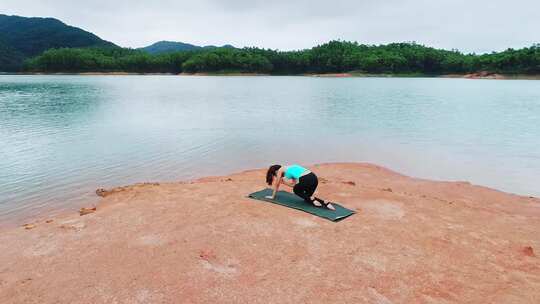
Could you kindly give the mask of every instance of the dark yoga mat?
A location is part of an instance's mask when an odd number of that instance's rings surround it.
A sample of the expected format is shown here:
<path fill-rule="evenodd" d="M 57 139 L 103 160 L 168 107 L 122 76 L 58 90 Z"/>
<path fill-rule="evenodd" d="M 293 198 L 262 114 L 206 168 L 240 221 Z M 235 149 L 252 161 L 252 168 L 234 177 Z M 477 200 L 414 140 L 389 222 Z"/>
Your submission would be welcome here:
<path fill-rule="evenodd" d="M 296 209 L 336 222 L 341 220 L 355 213 L 354 211 L 347 209 L 336 203 L 332 202 L 332 204 L 336 210 L 332 210 L 322 207 L 317 207 L 311 204 L 306 203 L 303 199 L 292 193 L 284 191 L 279 191 L 278 190 L 275 201 L 264 197 L 272 195 L 272 189 L 265 189 L 260 191 L 249 194 L 248 197 L 254 199 L 273 203 Z"/>

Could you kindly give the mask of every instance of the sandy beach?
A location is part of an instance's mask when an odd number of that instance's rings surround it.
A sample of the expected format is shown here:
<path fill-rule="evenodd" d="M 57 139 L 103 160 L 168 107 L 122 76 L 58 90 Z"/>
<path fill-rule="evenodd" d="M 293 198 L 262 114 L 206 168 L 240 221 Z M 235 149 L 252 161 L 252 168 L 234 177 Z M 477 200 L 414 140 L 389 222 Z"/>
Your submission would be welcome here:
<path fill-rule="evenodd" d="M 320 176 L 319 194 L 358 212 L 337 224 L 300 211 L 246 198 L 247 194 L 264 188 L 264 169 L 177 183 L 147 183 L 105 190 L 96 210 L 83 216 L 76 213 L 36 221 L 25 227 L 4 228 L 0 234 L 0 303 L 421 303 L 540 303 L 540 199 L 510 194 L 463 182 L 439 182 L 408 177 L 375 165 L 359 163 L 317 164 L 309 167 Z"/>

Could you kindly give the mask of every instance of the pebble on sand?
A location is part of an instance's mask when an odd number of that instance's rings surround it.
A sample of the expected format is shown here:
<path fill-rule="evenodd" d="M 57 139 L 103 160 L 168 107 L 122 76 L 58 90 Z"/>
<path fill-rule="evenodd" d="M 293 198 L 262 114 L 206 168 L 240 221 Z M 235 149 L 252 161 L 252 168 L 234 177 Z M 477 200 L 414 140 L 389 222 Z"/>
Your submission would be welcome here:
<path fill-rule="evenodd" d="M 31 229 L 35 228 L 37 226 L 33 224 L 25 224 L 21 227 L 23 227 L 28 230 Z"/>
<path fill-rule="evenodd" d="M 92 213 L 96 211 L 96 207 L 90 208 L 83 208 L 85 207 L 81 208 L 79 212 L 80 214 L 80 216 L 86 215 Z"/>
<path fill-rule="evenodd" d="M 534 257 L 536 256 L 532 247 L 531 246 L 527 246 L 523 248 L 522 252 L 527 256 Z"/>

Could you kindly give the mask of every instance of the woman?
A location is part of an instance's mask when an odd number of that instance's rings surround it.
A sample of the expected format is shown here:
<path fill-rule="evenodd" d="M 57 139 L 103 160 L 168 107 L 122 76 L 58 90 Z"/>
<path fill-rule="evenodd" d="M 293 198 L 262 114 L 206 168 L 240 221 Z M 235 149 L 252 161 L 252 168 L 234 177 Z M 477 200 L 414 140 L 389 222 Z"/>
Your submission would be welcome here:
<path fill-rule="evenodd" d="M 267 196 L 268 199 L 274 199 L 281 183 L 293 188 L 293 192 L 305 201 L 318 207 L 325 207 L 332 210 L 336 210 L 330 202 L 326 202 L 323 200 L 313 196 L 318 184 L 317 176 L 312 172 L 298 165 L 285 166 L 277 165 L 271 165 L 267 171 L 266 180 L 267 184 L 271 186 L 274 184 L 272 196 Z"/>

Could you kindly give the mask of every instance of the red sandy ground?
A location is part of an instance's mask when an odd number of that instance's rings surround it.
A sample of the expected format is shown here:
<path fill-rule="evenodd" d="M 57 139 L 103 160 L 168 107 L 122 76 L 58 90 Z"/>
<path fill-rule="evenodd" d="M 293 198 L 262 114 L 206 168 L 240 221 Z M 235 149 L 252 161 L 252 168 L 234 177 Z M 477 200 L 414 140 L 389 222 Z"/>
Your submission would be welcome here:
<path fill-rule="evenodd" d="M 83 216 L 73 214 L 48 222 L 36 222 L 34 229 L 10 228 L 0 233 L 0 303 L 383 303 L 540 303 L 540 199 L 508 194 L 462 182 L 437 182 L 407 177 L 377 166 L 366 164 L 327 164 L 311 167 L 322 179 L 319 191 L 320 195 L 340 202 L 358 213 L 337 224 L 296 210 L 248 199 L 246 195 L 263 187 L 264 170 L 249 171 L 225 177 L 211 177 L 192 182 L 134 185 L 107 192 L 96 212 Z"/>

